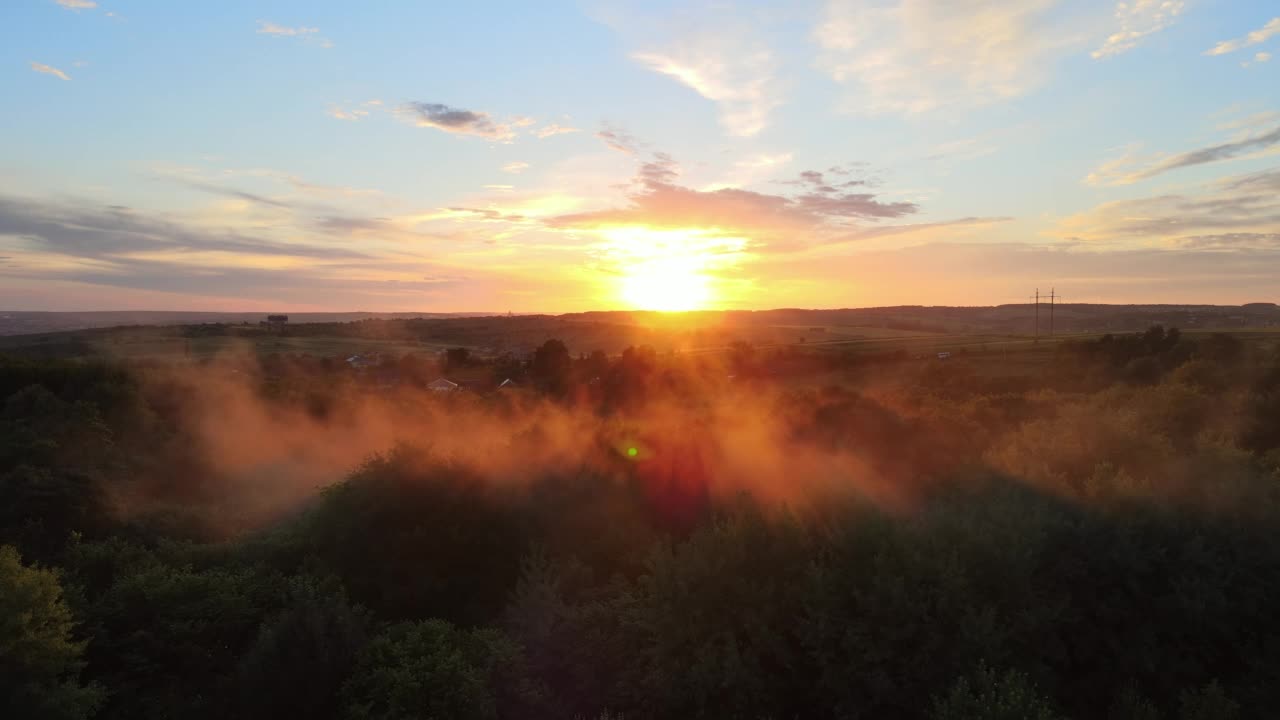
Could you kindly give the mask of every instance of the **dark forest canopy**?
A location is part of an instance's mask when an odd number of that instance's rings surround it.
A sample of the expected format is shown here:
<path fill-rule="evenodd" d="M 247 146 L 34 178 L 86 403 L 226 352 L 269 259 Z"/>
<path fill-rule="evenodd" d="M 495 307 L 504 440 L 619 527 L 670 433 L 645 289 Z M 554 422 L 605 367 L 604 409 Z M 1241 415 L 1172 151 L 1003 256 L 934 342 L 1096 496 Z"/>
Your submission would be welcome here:
<path fill-rule="evenodd" d="M 0 718 L 580 718 L 1227 719 L 1271 716 L 1280 697 L 1280 350 L 1265 332 L 1245 337 L 1154 328 L 1042 346 L 1022 353 L 967 348 L 946 359 L 910 352 L 816 353 L 738 343 L 722 354 L 668 354 L 640 345 L 615 354 L 552 339 L 524 354 L 390 353 L 360 363 L 300 354 L 248 354 L 197 362 L 0 358 Z M 443 374 L 460 380 L 456 389 L 431 384 Z"/>

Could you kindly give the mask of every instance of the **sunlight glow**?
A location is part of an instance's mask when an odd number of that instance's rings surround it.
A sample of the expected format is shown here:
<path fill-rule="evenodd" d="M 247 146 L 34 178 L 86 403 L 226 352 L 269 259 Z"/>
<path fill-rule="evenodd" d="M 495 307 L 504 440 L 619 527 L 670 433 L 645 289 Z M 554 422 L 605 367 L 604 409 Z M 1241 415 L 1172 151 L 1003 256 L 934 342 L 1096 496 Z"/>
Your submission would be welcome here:
<path fill-rule="evenodd" d="M 748 243 L 744 238 L 722 236 L 717 229 L 692 229 L 660 230 L 639 226 L 627 226 L 602 229 L 605 241 L 599 248 L 610 266 L 620 275 L 615 291 L 623 303 L 632 308 L 673 312 L 706 309 L 724 300 L 716 273 L 737 263 Z"/>

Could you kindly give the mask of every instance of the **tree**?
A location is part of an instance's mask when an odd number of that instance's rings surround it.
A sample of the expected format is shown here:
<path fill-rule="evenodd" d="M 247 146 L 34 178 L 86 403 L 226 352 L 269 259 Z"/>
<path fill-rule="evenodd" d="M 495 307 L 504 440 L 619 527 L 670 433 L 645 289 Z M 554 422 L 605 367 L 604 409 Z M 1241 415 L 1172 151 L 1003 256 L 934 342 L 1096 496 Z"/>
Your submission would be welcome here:
<path fill-rule="evenodd" d="M 239 718 L 261 718 L 303 717 L 317 720 L 340 717 L 339 690 L 354 666 L 356 656 L 366 643 L 370 617 L 361 607 L 350 605 L 340 587 L 330 587 L 314 578 L 305 576 L 295 581 L 290 606 L 262 624 L 255 642 L 240 659 L 234 679 L 240 706 Z"/>
<path fill-rule="evenodd" d="M 1183 691 L 1180 696 L 1178 720 L 1236 720 L 1241 717 L 1240 705 L 1225 695 L 1221 686 L 1216 680 L 1201 688 Z"/>
<path fill-rule="evenodd" d="M 982 664 L 971 682 L 968 678 L 960 678 L 952 686 L 947 695 L 936 702 L 930 716 L 932 720 L 1055 720 L 1056 716 L 1047 699 L 1038 692 L 1024 674 L 1014 670 L 998 673 Z"/>
<path fill-rule="evenodd" d="M 491 629 L 462 630 L 440 619 L 395 624 L 372 640 L 359 655 L 354 673 L 343 689 L 348 717 L 358 720 L 487 720 L 500 717 L 527 716 L 523 713 L 510 713 L 516 708 L 504 708 L 501 686 L 509 680 L 507 674 L 518 666 L 518 649 L 499 632 Z"/>
<path fill-rule="evenodd" d="M 455 370 L 466 366 L 470 364 L 470 349 L 463 347 L 450 348 L 446 352 L 446 359 L 445 368 L 448 370 Z"/>
<path fill-rule="evenodd" d="M 546 341 L 535 351 L 531 366 L 531 373 L 533 377 L 544 389 L 554 394 L 562 394 L 568 389 L 572 367 L 572 360 L 566 345 L 560 340 L 552 338 Z"/>
<path fill-rule="evenodd" d="M 73 617 L 63 599 L 61 585 L 55 571 L 23 566 L 16 547 L 0 545 L 0 717 L 34 720 L 74 720 L 91 716 L 101 701 L 101 691 L 95 687 L 82 685 L 77 681 L 85 642 L 72 639 Z"/>

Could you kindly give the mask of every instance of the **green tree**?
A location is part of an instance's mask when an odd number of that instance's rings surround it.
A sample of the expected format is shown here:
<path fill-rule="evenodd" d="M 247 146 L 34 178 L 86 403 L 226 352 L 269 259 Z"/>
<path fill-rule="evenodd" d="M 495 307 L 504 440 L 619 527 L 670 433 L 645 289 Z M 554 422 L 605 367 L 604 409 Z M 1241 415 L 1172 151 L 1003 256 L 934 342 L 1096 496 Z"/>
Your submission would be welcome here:
<path fill-rule="evenodd" d="M 972 679 L 962 677 L 955 682 L 947 694 L 936 701 L 930 716 L 931 720 L 1056 720 L 1057 716 L 1046 698 L 1037 691 L 1026 675 L 1014 670 L 998 673 L 981 664 Z"/>
<path fill-rule="evenodd" d="M 1180 695 L 1178 720 L 1237 720 L 1242 717 L 1240 705 L 1226 695 L 1221 685 L 1216 680 L 1198 689 L 1185 691 Z"/>
<path fill-rule="evenodd" d="M 354 673 L 343 689 L 347 716 L 356 720 L 486 720 L 512 715 L 501 713 L 503 677 L 517 666 L 518 652 L 516 646 L 495 630 L 462 630 L 443 620 L 434 619 L 393 625 L 372 640 L 359 655 Z"/>
<path fill-rule="evenodd" d="M 446 352 L 445 370 L 456 370 L 468 366 L 471 360 L 470 349 L 463 347 L 450 348 Z"/>
<path fill-rule="evenodd" d="M 362 608 L 350 604 L 341 590 L 307 575 L 294 581 L 289 606 L 263 623 L 254 642 L 240 659 L 232 682 L 238 696 L 239 711 L 236 717 L 269 719 L 288 717 L 319 719 L 340 717 L 339 693 L 343 682 L 351 675 L 357 653 L 366 645 L 370 618 Z"/>
<path fill-rule="evenodd" d="M 572 360 L 566 345 L 558 339 L 549 339 L 535 351 L 530 368 L 532 376 L 544 389 L 553 394 L 561 394 L 568 389 L 572 368 Z"/>
<path fill-rule="evenodd" d="M 56 571 L 23 566 L 16 547 L 0 545 L 0 717 L 28 720 L 71 720 L 90 717 L 101 701 L 101 692 L 95 687 L 81 685 L 78 680 L 84 643 L 73 639 L 73 617 L 63 599 L 61 586 Z"/>

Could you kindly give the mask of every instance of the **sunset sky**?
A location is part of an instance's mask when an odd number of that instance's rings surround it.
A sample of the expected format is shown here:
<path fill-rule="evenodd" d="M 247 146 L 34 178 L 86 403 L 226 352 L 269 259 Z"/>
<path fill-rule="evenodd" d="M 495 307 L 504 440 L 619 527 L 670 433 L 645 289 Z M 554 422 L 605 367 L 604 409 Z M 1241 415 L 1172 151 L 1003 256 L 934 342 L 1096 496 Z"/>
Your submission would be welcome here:
<path fill-rule="evenodd" d="M 2 0 L 0 12 L 0 309 L 349 310 L 552 312 L 639 307 L 662 309 L 1012 304 L 1053 286 L 1069 302 L 1234 303 L 1277 300 L 1280 292 L 1280 4 L 1272 0 L 932 0 L 672 3 L 214 2 Z"/>

